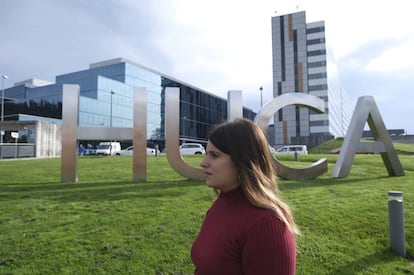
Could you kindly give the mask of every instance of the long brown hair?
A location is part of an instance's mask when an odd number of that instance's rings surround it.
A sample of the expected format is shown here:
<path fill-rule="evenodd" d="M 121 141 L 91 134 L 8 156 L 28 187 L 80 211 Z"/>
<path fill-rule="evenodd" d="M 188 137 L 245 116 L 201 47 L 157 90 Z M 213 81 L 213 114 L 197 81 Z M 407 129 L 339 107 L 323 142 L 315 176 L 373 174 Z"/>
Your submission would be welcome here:
<path fill-rule="evenodd" d="M 276 179 L 276 172 L 274 168 L 272 158 L 267 140 L 262 130 L 250 120 L 246 119 L 237 119 L 233 121 L 223 123 L 215 127 L 209 136 L 209 141 L 222 152 L 230 156 L 238 171 L 239 180 L 245 195 L 251 204 L 255 206 L 274 211 L 277 215 L 286 225 L 292 233 L 299 234 L 299 230 L 294 221 L 290 207 L 280 199 L 280 193 Z"/>

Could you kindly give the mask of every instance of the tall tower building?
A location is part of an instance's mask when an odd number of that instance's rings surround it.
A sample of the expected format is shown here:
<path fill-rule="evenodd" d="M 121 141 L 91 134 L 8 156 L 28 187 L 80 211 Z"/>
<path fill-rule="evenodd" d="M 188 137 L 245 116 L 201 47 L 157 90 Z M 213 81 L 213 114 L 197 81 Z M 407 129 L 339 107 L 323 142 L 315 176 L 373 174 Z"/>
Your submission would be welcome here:
<path fill-rule="evenodd" d="M 332 54 L 328 53 L 325 41 L 325 25 L 323 21 L 306 23 L 306 15 L 305 11 L 280 16 L 272 17 L 273 82 L 273 97 L 288 93 L 304 93 L 319 97 L 325 101 L 325 112 L 321 114 L 304 107 L 294 106 L 289 106 L 282 109 L 274 116 L 274 140 L 274 144 L 305 144 L 311 147 L 331 138 L 344 136 L 348 127 L 351 115 L 351 109 L 350 102 L 344 90 L 341 86 Z"/>

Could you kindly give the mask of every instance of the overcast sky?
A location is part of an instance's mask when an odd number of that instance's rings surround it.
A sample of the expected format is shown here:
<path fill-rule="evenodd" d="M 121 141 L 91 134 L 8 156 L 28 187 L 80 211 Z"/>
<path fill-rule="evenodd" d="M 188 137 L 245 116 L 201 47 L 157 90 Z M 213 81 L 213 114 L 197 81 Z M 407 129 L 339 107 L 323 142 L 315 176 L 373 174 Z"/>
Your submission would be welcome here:
<path fill-rule="evenodd" d="M 412 0 L 349 0 L 345 1 L 317 0 L 298 1 L 282 0 L 123 0 L 0 0 L 0 74 L 10 76 L 3 84 L 7 88 L 16 82 L 32 78 L 38 78 L 54 82 L 56 75 L 87 69 L 89 64 L 119 57 L 126 58 L 225 98 L 228 90 L 242 90 L 245 106 L 258 112 L 260 108 L 260 95 L 259 86 L 263 87 L 263 102 L 272 98 L 272 88 L 271 17 L 305 9 L 308 22 L 325 21 L 327 46 L 333 51 L 343 85 L 354 104 L 358 97 L 366 95 L 374 96 L 387 128 L 392 129 L 401 128 L 414 135 L 414 27 L 414 18 L 411 7 Z"/>

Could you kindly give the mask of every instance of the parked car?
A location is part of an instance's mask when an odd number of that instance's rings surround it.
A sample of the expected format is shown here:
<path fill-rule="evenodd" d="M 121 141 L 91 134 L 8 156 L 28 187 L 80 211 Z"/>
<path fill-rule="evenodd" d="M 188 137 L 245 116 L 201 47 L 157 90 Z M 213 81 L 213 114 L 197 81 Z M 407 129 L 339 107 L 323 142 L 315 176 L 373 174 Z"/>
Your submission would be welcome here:
<path fill-rule="evenodd" d="M 276 154 L 294 154 L 296 151 L 298 154 L 302 154 L 307 155 L 308 153 L 307 146 L 305 145 L 288 145 L 277 149 L 276 152 Z"/>
<path fill-rule="evenodd" d="M 272 155 L 276 153 L 276 149 L 270 145 L 269 144 L 269 148 L 270 152 Z"/>
<path fill-rule="evenodd" d="M 116 153 L 116 155 L 131 156 L 133 155 L 133 146 L 130 146 Z M 147 155 L 156 155 L 156 149 L 147 147 L 146 152 Z M 159 156 L 159 151 L 158 154 Z"/>
<path fill-rule="evenodd" d="M 120 142 L 100 142 L 95 152 L 96 155 L 116 155 L 121 151 L 121 147 Z"/>
<path fill-rule="evenodd" d="M 185 143 L 181 145 L 180 144 L 179 151 L 181 155 L 205 155 L 206 153 L 205 149 L 203 145 L 198 143 Z"/>

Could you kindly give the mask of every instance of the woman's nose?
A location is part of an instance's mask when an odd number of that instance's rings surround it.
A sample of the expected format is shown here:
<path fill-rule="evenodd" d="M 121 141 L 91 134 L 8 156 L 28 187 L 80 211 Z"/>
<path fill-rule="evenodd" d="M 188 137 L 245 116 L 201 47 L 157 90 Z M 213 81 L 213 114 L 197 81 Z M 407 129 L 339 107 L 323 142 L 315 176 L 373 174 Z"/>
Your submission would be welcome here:
<path fill-rule="evenodd" d="M 203 159 L 200 163 L 200 166 L 204 168 L 207 167 L 208 164 L 206 160 L 207 158 L 206 157 L 204 158 Z"/>

